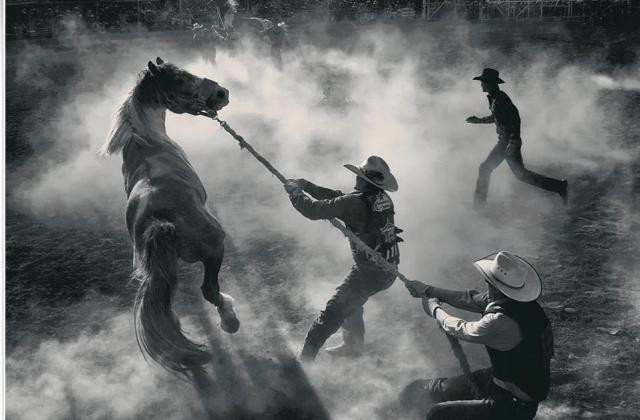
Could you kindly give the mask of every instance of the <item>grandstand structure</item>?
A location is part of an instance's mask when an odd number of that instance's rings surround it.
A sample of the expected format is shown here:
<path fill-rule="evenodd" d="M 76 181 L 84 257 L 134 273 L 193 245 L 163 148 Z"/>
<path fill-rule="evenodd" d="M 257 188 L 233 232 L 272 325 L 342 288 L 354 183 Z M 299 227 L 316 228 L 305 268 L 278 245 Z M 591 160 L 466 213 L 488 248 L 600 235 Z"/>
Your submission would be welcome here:
<path fill-rule="evenodd" d="M 239 12 L 268 18 L 287 19 L 289 23 L 302 25 L 312 22 L 329 21 L 333 22 L 350 21 L 361 24 L 384 21 L 406 22 L 410 20 L 434 21 L 453 17 L 470 21 L 495 20 L 509 21 L 530 20 L 571 20 L 614 25 L 620 22 L 640 21 L 640 0 L 398 0 L 381 0 L 377 3 L 366 0 L 310 0 L 305 2 L 284 0 L 239 0 Z M 190 7 L 183 7 L 183 0 L 7 0 L 5 6 L 6 20 L 6 40 L 54 37 L 78 28 L 98 33 L 113 32 L 188 31 L 194 22 L 203 23 L 215 18 L 210 5 L 210 0 L 196 0 L 188 2 Z M 278 16 L 265 16 L 271 8 Z M 380 4 L 387 4 L 381 9 Z"/>
<path fill-rule="evenodd" d="M 512 20 L 553 19 L 579 20 L 591 17 L 604 16 L 612 14 L 621 15 L 638 13 L 638 1 L 634 0 L 487 0 L 481 1 L 459 0 L 423 0 L 421 17 L 426 20 L 437 20 L 447 16 L 453 16 L 471 19 L 487 20 L 492 19 Z"/>

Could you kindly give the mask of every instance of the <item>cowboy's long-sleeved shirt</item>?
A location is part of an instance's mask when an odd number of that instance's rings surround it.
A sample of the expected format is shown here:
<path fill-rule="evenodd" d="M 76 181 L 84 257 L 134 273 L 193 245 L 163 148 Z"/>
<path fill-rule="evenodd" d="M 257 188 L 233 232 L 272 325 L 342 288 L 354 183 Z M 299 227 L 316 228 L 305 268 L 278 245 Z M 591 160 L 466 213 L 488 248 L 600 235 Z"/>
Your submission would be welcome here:
<path fill-rule="evenodd" d="M 506 315 L 499 313 L 486 313 L 477 321 L 467 321 L 448 314 L 445 310 L 439 308 L 436 312 L 436 318 L 446 332 L 464 341 L 486 345 L 500 351 L 510 350 L 519 344 L 522 339 L 522 333 L 517 323 Z M 486 292 L 480 293 L 474 290 L 455 291 L 437 288 L 432 286 L 427 289 L 427 296 L 434 297 L 457 308 L 476 313 L 484 313 L 492 305 Z"/>
<path fill-rule="evenodd" d="M 373 194 L 374 198 L 378 197 L 373 206 L 379 212 L 391 211 L 387 224 L 392 234 L 395 247 L 395 228 L 393 224 L 392 203 L 388 196 L 381 191 L 373 191 L 365 192 L 357 191 L 349 194 L 345 194 L 338 190 L 334 190 L 318 186 L 308 181 L 299 183 L 301 188 L 311 195 L 313 199 L 301 194 L 291 194 L 290 198 L 293 205 L 302 215 L 312 220 L 337 218 L 344 222 L 346 226 L 368 245 L 375 249 L 378 245 L 378 240 L 387 226 L 379 226 L 372 222 L 372 210 L 363 197 Z M 350 243 L 355 262 L 359 264 L 374 264 L 359 250 L 355 244 Z M 380 248 L 379 252 L 384 251 Z"/>
<path fill-rule="evenodd" d="M 518 110 L 509 97 L 505 92 L 499 90 L 495 95 L 487 95 L 491 116 L 479 119 L 484 123 L 495 123 L 499 140 L 503 142 L 521 142 L 520 131 L 520 126 L 521 122 Z"/>
<path fill-rule="evenodd" d="M 476 313 L 483 313 L 482 317 L 477 321 L 467 321 L 449 314 L 444 309 L 440 308 L 435 311 L 435 318 L 446 333 L 464 341 L 480 344 L 502 351 L 507 351 L 513 349 L 522 341 L 523 335 L 519 325 L 512 319 L 503 313 L 484 313 L 492 306 L 501 302 L 490 302 L 487 292 L 481 293 L 475 290 L 455 291 L 429 286 L 426 291 L 427 296 L 436 298 L 457 308 Z M 526 400 L 533 400 L 526 393 L 513 383 L 493 378 L 494 382 L 499 386 L 507 390 L 519 398 Z"/>
<path fill-rule="evenodd" d="M 294 207 L 304 216 L 312 220 L 338 218 L 350 226 L 354 226 L 356 233 L 359 226 L 364 226 L 364 221 L 368 212 L 366 204 L 357 196 L 353 194 L 345 194 L 338 190 L 334 190 L 318 186 L 308 181 L 304 181 L 300 186 L 303 190 L 311 195 L 315 200 L 313 200 L 303 194 L 289 196 Z"/>

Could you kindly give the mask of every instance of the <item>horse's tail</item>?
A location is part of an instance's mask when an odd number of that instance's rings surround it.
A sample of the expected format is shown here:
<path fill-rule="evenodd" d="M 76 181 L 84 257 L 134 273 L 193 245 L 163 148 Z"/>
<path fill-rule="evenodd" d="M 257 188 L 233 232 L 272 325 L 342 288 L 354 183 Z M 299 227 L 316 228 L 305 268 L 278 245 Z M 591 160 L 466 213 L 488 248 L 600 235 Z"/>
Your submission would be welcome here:
<path fill-rule="evenodd" d="M 166 221 L 153 219 L 146 228 L 142 236 L 143 242 L 140 254 L 137 260 L 133 275 L 140 283 L 136 296 L 134 307 L 136 336 L 139 346 L 143 353 L 166 369 L 183 373 L 199 367 L 208 362 L 210 356 L 203 346 L 190 341 L 182 332 L 178 318 L 171 309 L 171 302 L 177 282 L 177 252 L 175 246 L 175 225 Z"/>

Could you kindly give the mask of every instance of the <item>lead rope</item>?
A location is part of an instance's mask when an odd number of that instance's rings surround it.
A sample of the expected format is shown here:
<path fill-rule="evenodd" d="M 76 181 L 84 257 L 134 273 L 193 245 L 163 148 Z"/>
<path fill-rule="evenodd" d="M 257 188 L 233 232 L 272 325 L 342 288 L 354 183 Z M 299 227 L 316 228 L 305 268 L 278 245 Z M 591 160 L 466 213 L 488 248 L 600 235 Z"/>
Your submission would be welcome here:
<path fill-rule="evenodd" d="M 355 244 L 358 249 L 366 254 L 372 262 L 385 271 L 394 275 L 405 284 L 410 280 L 399 272 L 396 265 L 390 263 L 366 244 L 353 232 L 347 228 L 337 218 L 333 218 L 328 220 L 330 224 L 342 232 L 342 234 Z M 218 122 L 222 128 L 230 134 L 239 144 L 241 149 L 245 149 L 250 153 L 272 173 L 283 185 L 287 180 L 269 161 L 260 154 L 241 136 L 229 126 L 227 122 L 220 119 L 216 115 L 204 114 Z M 472 391 L 476 398 L 480 398 L 479 387 L 471 373 L 469 362 L 458 340 L 452 336 L 443 331 L 448 340 L 455 357 L 458 361 L 465 377 L 469 384 Z"/>

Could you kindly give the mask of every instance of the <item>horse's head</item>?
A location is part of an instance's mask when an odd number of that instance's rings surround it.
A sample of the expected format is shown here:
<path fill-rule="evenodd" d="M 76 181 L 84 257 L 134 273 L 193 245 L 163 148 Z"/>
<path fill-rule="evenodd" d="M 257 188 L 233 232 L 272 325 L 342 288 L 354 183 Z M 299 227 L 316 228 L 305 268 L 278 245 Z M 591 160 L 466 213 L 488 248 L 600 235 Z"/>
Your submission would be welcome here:
<path fill-rule="evenodd" d="M 154 82 L 165 106 L 171 111 L 178 114 L 185 113 L 196 115 L 209 114 L 217 112 L 229 103 L 229 91 L 216 82 L 209 79 L 198 77 L 169 63 L 165 63 L 162 59 L 158 57 L 155 64 L 149 60 L 148 65 L 149 75 Z"/>

